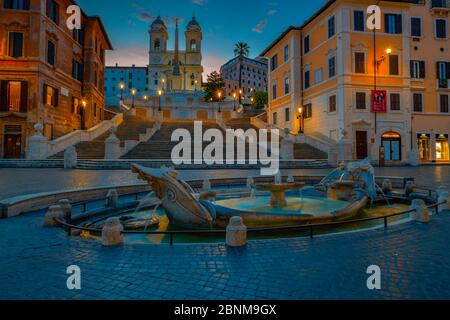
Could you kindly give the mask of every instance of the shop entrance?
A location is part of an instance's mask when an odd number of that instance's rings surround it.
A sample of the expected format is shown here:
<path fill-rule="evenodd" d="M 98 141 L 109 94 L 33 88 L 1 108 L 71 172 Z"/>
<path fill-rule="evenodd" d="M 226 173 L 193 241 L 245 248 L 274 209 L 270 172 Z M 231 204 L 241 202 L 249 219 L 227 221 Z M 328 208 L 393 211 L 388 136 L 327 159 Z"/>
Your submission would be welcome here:
<path fill-rule="evenodd" d="M 436 161 L 448 161 L 449 159 L 449 151 L 448 134 L 438 134 L 440 135 L 436 135 Z"/>
<path fill-rule="evenodd" d="M 431 159 L 431 136 L 428 134 L 418 134 L 418 142 L 420 158 L 421 161 L 430 161 Z"/>
<path fill-rule="evenodd" d="M 385 160 L 390 161 L 400 161 L 402 160 L 401 149 L 401 136 L 399 133 L 393 132 L 387 132 L 382 135 L 382 145 L 384 146 L 385 152 Z"/>

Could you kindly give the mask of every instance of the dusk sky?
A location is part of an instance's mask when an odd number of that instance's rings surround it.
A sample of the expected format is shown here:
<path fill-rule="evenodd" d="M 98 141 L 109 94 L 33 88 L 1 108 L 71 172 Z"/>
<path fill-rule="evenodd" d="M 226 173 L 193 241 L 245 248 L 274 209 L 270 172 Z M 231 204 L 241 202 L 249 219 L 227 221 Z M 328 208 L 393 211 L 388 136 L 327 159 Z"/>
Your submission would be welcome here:
<path fill-rule="evenodd" d="M 194 13 L 202 27 L 203 35 L 203 63 L 205 67 L 205 72 L 204 76 L 214 70 L 218 70 L 222 64 L 233 57 L 233 48 L 235 43 L 239 41 L 247 42 L 251 48 L 250 57 L 255 57 L 266 47 L 285 29 L 290 25 L 299 25 L 324 4 L 326 0 L 187 0 L 134 0 L 130 1 L 108 0 L 78 0 L 79 4 L 88 15 L 100 15 L 104 23 L 115 50 L 107 54 L 107 64 L 132 65 L 144 66 L 148 64 L 148 51 L 149 43 L 148 29 L 155 16 L 160 14 L 169 27 L 169 49 L 174 47 L 174 22 L 176 17 L 180 18 L 180 34 L 181 48 L 184 48 L 184 27 Z"/>

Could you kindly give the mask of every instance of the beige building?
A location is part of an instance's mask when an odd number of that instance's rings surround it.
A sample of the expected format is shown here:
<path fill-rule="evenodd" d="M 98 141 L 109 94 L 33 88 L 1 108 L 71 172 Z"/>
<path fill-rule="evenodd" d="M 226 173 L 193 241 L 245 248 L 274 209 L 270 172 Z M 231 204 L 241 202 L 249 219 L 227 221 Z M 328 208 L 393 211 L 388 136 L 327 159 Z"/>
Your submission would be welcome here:
<path fill-rule="evenodd" d="M 300 27 L 290 27 L 262 53 L 270 60 L 268 81 L 270 101 L 268 111 L 269 123 L 282 128 L 287 127 L 296 132 L 304 133 L 326 141 L 339 141 L 344 131 L 353 144 L 351 158 L 356 159 L 370 158 L 376 161 L 383 153 L 388 163 L 400 163 L 409 161 L 411 151 L 420 148 L 421 161 L 449 161 L 448 136 L 450 132 L 450 114 L 448 104 L 450 92 L 448 83 L 450 59 L 448 16 L 450 6 L 448 1 L 384 1 L 380 2 L 382 21 L 381 29 L 374 32 L 366 28 L 367 7 L 374 1 L 330 0 Z M 381 100 L 382 111 L 373 112 L 372 97 L 375 93 Z"/>
<path fill-rule="evenodd" d="M 66 25 L 66 8 L 76 3 L 66 0 L 40 0 L 20 1 L 2 0 L 0 8 L 0 158 L 22 158 L 27 148 L 26 141 L 34 132 L 33 128 L 36 123 L 43 123 L 45 136 L 51 140 L 81 128 L 89 128 L 102 121 L 104 114 L 103 81 L 105 50 L 110 50 L 112 47 L 100 18 L 88 16 L 82 12 L 82 30 L 70 31 Z"/>

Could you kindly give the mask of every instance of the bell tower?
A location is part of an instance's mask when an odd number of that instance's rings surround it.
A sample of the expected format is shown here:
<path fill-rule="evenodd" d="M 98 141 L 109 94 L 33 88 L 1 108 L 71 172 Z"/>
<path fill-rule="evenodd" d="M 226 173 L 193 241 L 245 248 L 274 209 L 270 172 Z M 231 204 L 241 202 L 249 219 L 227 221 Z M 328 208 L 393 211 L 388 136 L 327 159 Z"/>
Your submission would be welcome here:
<path fill-rule="evenodd" d="M 163 63 L 164 55 L 167 51 L 167 46 L 168 36 L 167 27 L 159 15 L 156 20 L 153 22 L 149 31 L 150 39 L 149 61 L 149 65 L 158 65 Z"/>
<path fill-rule="evenodd" d="M 202 48 L 202 33 L 200 25 L 197 21 L 195 17 L 193 17 L 186 27 L 185 35 L 186 39 L 186 63 L 194 65 L 202 65 L 202 56 L 201 52 Z"/>

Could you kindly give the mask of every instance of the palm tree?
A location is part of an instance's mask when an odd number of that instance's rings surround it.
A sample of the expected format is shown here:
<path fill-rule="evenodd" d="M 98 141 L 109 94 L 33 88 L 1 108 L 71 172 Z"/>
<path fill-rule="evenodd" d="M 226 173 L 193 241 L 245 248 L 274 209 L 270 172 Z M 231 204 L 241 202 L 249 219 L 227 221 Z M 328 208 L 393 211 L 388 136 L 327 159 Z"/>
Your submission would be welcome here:
<path fill-rule="evenodd" d="M 242 57 L 246 57 L 249 55 L 250 51 L 250 47 L 247 43 L 241 42 L 235 43 L 235 47 L 234 52 L 235 56 L 239 57 L 239 63 L 240 67 L 239 74 L 239 87 L 241 90 L 242 86 Z M 239 96 L 239 103 L 240 105 L 242 101 L 242 97 L 240 94 Z"/>
<path fill-rule="evenodd" d="M 247 43 L 241 42 L 239 42 L 235 44 L 235 47 L 234 52 L 235 56 L 248 56 L 250 52 L 250 47 Z"/>

